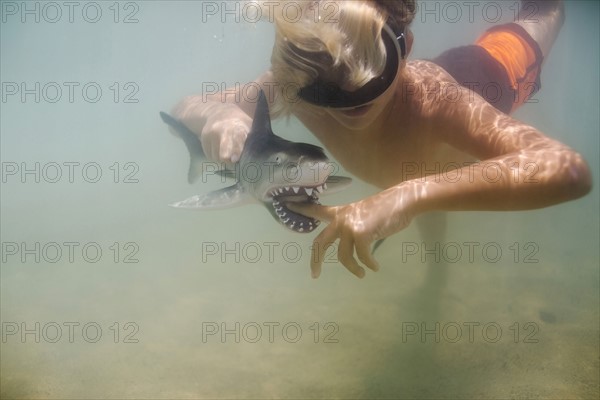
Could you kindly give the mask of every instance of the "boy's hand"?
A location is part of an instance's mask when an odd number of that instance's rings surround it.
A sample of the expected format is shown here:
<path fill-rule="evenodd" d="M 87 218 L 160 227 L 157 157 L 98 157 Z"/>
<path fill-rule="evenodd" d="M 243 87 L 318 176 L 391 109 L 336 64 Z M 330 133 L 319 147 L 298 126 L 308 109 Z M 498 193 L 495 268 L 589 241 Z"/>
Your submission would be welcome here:
<path fill-rule="evenodd" d="M 244 145 L 247 136 L 250 130 L 252 122 L 251 118 L 238 108 L 231 109 L 227 106 L 227 110 L 221 110 L 210 115 L 207 119 L 201 134 L 200 139 L 203 149 L 208 159 L 215 161 L 227 163 L 230 166 L 239 161 Z"/>
<path fill-rule="evenodd" d="M 354 251 L 362 263 L 372 270 L 377 271 L 380 267 L 371 253 L 371 242 L 381 239 L 408 226 L 411 219 L 411 215 L 403 210 L 395 211 L 400 215 L 392 215 L 394 207 L 384 201 L 377 195 L 360 201 L 343 206 L 324 206 L 316 204 L 300 203 L 287 203 L 286 207 L 293 211 L 310 217 L 329 222 L 328 226 L 316 237 L 313 243 L 311 259 L 311 269 L 313 278 L 319 277 L 326 250 L 339 238 L 338 259 L 347 269 L 359 278 L 364 277 L 365 271 L 354 257 Z"/>

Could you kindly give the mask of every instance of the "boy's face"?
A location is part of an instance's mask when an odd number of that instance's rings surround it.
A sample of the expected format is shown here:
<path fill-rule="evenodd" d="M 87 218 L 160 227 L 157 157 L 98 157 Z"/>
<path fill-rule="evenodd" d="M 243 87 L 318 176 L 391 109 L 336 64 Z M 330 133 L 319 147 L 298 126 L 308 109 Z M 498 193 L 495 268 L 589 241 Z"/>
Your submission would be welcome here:
<path fill-rule="evenodd" d="M 326 112 L 339 123 L 347 129 L 356 130 L 361 130 L 371 126 L 384 110 L 392 101 L 400 72 L 398 72 L 397 77 L 386 91 L 374 100 L 364 105 L 351 108 L 325 108 Z"/>
<path fill-rule="evenodd" d="M 299 95 L 305 101 L 316 106 L 321 107 L 339 123 L 349 129 L 356 130 L 364 129 L 372 124 L 391 101 L 396 87 L 400 71 L 404 66 L 404 58 L 408 50 L 406 44 L 405 37 L 401 36 L 397 38 L 393 31 L 386 25 L 383 30 L 382 35 L 388 56 L 384 70 L 378 77 L 373 79 L 362 87 L 351 89 L 345 88 L 343 84 L 330 82 L 326 76 L 322 76 L 318 81 L 300 90 Z M 412 42 L 412 36 L 409 32 L 409 46 Z"/>

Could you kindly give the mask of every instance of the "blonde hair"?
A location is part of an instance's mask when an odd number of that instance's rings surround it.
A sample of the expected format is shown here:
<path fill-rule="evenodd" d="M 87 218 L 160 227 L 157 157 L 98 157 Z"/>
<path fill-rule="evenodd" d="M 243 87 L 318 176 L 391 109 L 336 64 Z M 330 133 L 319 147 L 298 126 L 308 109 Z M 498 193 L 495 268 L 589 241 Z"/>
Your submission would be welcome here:
<path fill-rule="evenodd" d="M 290 98 L 290 93 L 312 83 L 318 78 L 338 84 L 347 90 L 356 90 L 382 73 L 386 63 L 386 50 L 381 38 L 382 28 L 398 4 L 412 3 L 414 5 L 414 0 L 380 1 L 335 1 L 331 0 L 313 1 L 282 0 L 275 2 L 264 1 L 263 10 L 275 24 L 276 34 L 271 60 L 271 70 L 279 91 L 272 109 L 274 115 L 290 115 L 294 103 Z M 411 21 L 414 14 L 414 6 L 412 11 L 392 18 L 393 22 L 400 21 L 401 28 Z M 383 3 L 397 3 L 393 8 L 389 5 L 383 6 Z"/>

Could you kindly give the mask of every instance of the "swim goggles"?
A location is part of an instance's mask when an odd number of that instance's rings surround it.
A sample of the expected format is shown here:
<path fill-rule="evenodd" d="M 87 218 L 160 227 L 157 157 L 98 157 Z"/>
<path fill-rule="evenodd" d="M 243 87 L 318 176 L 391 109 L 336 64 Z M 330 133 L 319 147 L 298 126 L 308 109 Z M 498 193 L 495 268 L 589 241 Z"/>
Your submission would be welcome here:
<path fill-rule="evenodd" d="M 398 67 L 400 60 L 406 58 L 406 42 L 404 32 L 402 32 L 398 35 L 386 24 L 383 28 L 386 34 L 382 35 L 387 54 L 386 65 L 381 75 L 372 79 L 360 88 L 354 91 L 347 91 L 343 89 L 335 83 L 325 81 L 318 79 L 313 83 L 300 89 L 298 94 L 301 99 L 311 104 L 324 107 L 335 108 L 352 108 L 364 105 L 374 100 L 383 94 L 392 84 L 397 74 Z"/>

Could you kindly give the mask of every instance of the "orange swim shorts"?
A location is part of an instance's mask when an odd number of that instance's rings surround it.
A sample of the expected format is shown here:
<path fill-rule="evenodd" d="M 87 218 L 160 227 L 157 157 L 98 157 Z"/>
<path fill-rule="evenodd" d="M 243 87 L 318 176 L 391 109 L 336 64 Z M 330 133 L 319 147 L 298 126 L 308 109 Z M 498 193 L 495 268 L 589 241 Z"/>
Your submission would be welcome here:
<path fill-rule="evenodd" d="M 520 106 L 541 88 L 540 77 L 543 55 L 538 45 L 520 25 L 510 23 L 491 28 L 487 31 L 477 40 L 475 45 L 465 46 L 451 49 L 445 52 L 433 61 L 445 69 L 461 84 L 480 94 L 489 102 L 503 112 L 510 113 Z"/>
<path fill-rule="evenodd" d="M 476 45 L 482 47 L 496 60 L 503 65 L 508 77 L 511 87 L 514 91 L 515 99 L 512 110 L 513 111 L 527 100 L 541 88 L 540 80 L 541 68 L 543 57 L 538 45 L 521 26 L 514 24 L 507 24 L 490 29 L 476 41 Z"/>

